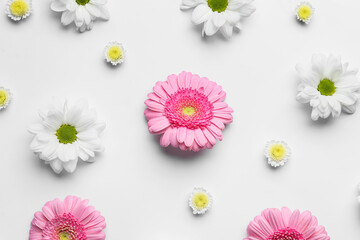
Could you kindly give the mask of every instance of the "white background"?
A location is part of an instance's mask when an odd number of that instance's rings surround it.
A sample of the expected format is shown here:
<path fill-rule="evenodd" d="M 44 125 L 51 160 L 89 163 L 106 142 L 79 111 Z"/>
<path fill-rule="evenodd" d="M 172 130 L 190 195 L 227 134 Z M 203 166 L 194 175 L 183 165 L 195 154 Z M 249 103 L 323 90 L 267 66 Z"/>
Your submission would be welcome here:
<path fill-rule="evenodd" d="M 338 119 L 314 122 L 310 119 L 310 107 L 295 102 L 297 78 L 294 66 L 300 62 L 309 62 L 313 53 L 338 54 L 353 67 L 360 67 L 359 48 L 360 39 L 359 28 L 360 0 L 312 0 L 317 12 L 309 26 L 298 24 L 294 17 L 294 9 L 297 2 L 292 0 L 255 0 L 257 11 L 244 22 L 244 29 L 229 41 L 220 36 L 201 39 L 201 28 L 191 25 L 190 12 L 179 11 L 180 0 L 134 1 L 117 0 L 107 3 L 112 17 L 108 22 L 96 22 L 92 31 L 81 34 L 75 31 L 75 26 L 63 27 L 60 22 L 60 16 L 49 9 L 50 1 L 40 0 L 33 3 L 34 12 L 29 18 L 16 25 L 4 15 L 0 18 L 0 84 L 14 91 L 14 98 L 8 109 L 0 112 L 0 230 L 2 238 L 14 240 L 27 239 L 34 212 L 40 210 L 46 201 L 72 194 L 88 199 L 105 216 L 107 223 L 107 239 L 148 240 L 240 240 L 245 237 L 247 224 L 265 208 L 287 206 L 293 209 L 310 210 L 326 228 L 332 239 L 356 240 L 360 237 L 360 210 L 357 201 L 357 184 L 360 179 L 360 112 L 350 115 L 344 114 Z M 214 149 L 194 154 L 160 148 L 158 138 L 149 134 L 143 112 L 145 108 L 143 103 L 156 81 L 164 81 L 169 74 L 182 72 L 184 69 L 218 82 L 227 93 L 226 101 L 234 110 L 234 122 L 225 129 L 223 142 L 218 142 Z M 29 149 L 32 136 L 26 131 L 29 125 L 40 120 L 37 111 L 49 104 L 53 96 L 66 97 L 71 101 L 85 97 L 97 110 L 99 118 L 106 121 L 107 127 L 103 139 L 106 149 L 93 164 L 80 164 L 74 174 L 55 175 L 48 165 L 43 164 Z M 284 139 L 293 149 L 293 159 L 280 169 L 271 169 L 262 155 L 266 141 Z M 205 216 L 194 217 L 187 205 L 188 195 L 195 186 L 204 186 L 214 195 L 214 206 Z M 103 47 L 112 40 L 123 42 L 129 56 L 123 66 L 112 68 L 103 61 Z M 6 10 L 3 4 L 0 11 Z"/>

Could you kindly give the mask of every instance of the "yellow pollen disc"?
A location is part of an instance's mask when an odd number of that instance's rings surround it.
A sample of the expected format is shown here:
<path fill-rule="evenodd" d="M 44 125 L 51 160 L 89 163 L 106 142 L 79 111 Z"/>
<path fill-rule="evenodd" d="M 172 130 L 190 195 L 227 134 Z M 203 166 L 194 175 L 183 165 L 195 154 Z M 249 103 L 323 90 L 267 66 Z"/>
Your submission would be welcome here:
<path fill-rule="evenodd" d="M 195 112 L 195 108 L 190 106 L 187 106 L 183 108 L 183 113 L 186 115 L 190 116 L 194 114 Z"/>
<path fill-rule="evenodd" d="M 113 46 L 109 48 L 108 53 L 108 57 L 111 59 L 109 60 L 115 61 L 121 59 L 123 55 L 123 53 L 120 47 L 118 46 Z"/>
<path fill-rule="evenodd" d="M 197 209 L 201 210 L 207 207 L 209 203 L 209 198 L 207 194 L 200 192 L 201 193 L 197 193 L 194 195 L 192 200 L 194 205 Z"/>
<path fill-rule="evenodd" d="M 272 145 L 269 152 L 270 152 L 270 155 L 273 160 L 278 162 L 279 161 L 283 160 L 283 159 L 286 155 L 286 150 L 284 146 L 280 144 L 276 144 Z"/>
<path fill-rule="evenodd" d="M 300 19 L 305 21 L 308 20 L 312 13 L 312 9 L 308 6 L 306 5 L 304 5 L 300 7 L 298 11 L 298 16 Z"/>
<path fill-rule="evenodd" d="M 59 238 L 60 236 L 60 240 L 69 240 L 70 238 L 70 237 L 69 233 L 65 232 L 61 232 L 63 233 L 60 233 Z"/>
<path fill-rule="evenodd" d="M 4 90 L 0 90 L 0 106 L 2 106 L 6 104 L 8 100 L 8 93 Z"/>
<path fill-rule="evenodd" d="M 29 6 L 27 2 L 23 0 L 16 0 L 10 4 L 10 11 L 14 16 L 21 17 L 27 14 L 29 10 Z"/>

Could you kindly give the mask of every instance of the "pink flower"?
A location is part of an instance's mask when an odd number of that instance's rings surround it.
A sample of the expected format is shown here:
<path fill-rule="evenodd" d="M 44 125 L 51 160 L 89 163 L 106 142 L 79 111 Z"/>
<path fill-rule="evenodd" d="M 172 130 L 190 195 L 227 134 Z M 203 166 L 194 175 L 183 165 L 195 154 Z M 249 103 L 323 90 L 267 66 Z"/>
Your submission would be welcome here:
<path fill-rule="evenodd" d="M 150 133 L 157 135 L 162 134 L 160 142 L 161 146 L 166 147 L 170 145 L 174 147 L 178 147 L 182 150 L 188 150 L 197 151 L 207 148 L 211 149 L 216 144 L 217 140 L 222 140 L 222 132 L 227 124 L 232 122 L 232 110 L 224 101 L 226 94 L 220 86 L 204 77 L 200 77 L 189 72 L 183 72 L 178 75 L 169 75 L 166 82 L 157 82 L 152 92 L 148 94 L 148 99 L 144 102 L 148 108 L 145 111 L 145 115 L 148 121 L 148 126 Z"/>
<path fill-rule="evenodd" d="M 34 218 L 31 223 L 30 235 L 29 240 L 104 240 L 106 236 L 103 230 L 105 229 L 106 225 L 104 217 L 99 213 L 101 212 L 95 210 L 93 206 L 87 206 L 89 200 L 82 200 L 78 197 L 72 196 L 67 196 L 63 202 L 58 199 L 47 202 L 41 211 L 35 213 Z"/>
<path fill-rule="evenodd" d="M 262 212 L 261 216 L 257 216 L 253 221 L 251 221 L 247 229 L 248 237 L 243 240 L 329 240 L 330 238 L 327 234 L 324 227 L 318 225 L 317 218 L 308 211 L 301 213 L 298 209 L 293 212 L 284 206 L 281 210 L 277 209 L 267 209 Z"/>

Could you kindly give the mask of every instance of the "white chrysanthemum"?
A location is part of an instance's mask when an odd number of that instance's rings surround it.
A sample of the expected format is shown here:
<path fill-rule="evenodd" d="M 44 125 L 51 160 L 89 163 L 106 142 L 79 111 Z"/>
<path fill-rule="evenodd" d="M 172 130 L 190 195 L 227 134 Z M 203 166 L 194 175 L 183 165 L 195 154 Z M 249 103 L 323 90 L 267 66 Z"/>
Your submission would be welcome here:
<path fill-rule="evenodd" d="M 62 12 L 61 21 L 62 25 L 68 25 L 74 21 L 77 28 L 80 32 L 84 32 L 86 30 L 91 30 L 93 26 L 93 21 L 97 18 L 108 20 L 110 17 L 109 13 L 105 5 L 106 5 L 107 0 L 53 0 L 51 4 L 51 10 L 58 12 Z"/>
<path fill-rule="evenodd" d="M 10 18 L 15 21 L 19 21 L 28 17 L 29 16 L 30 16 L 32 9 L 32 0 L 8 0 L 6 4 L 6 7 L 5 12 L 9 18 Z"/>
<path fill-rule="evenodd" d="M 354 113 L 356 109 L 356 105 L 359 98 L 360 83 L 357 77 L 357 70 L 348 70 L 348 63 L 342 64 L 340 57 L 335 57 L 331 55 L 327 57 L 321 54 L 315 54 L 312 58 L 312 64 L 308 67 L 297 64 L 296 68 L 298 73 L 299 73 L 301 82 L 298 87 L 299 94 L 298 92 L 296 99 L 301 103 L 309 103 L 312 108 L 311 119 L 316 120 L 319 118 L 326 118 L 330 116 L 339 117 L 342 109 L 349 113 Z"/>
<path fill-rule="evenodd" d="M 190 196 L 188 201 L 189 205 L 192 209 L 193 210 L 193 214 L 203 214 L 211 208 L 213 200 L 212 197 L 208 191 L 201 187 L 195 187 Z"/>
<path fill-rule="evenodd" d="M 126 53 L 124 48 L 122 44 L 115 41 L 107 44 L 104 50 L 104 56 L 107 62 L 111 62 L 110 63 L 115 66 L 124 62 Z"/>
<path fill-rule="evenodd" d="M 204 23 L 202 32 L 202 36 L 206 35 L 211 36 L 215 34 L 219 29 L 226 38 L 231 38 L 233 31 L 233 27 L 241 29 L 241 18 L 250 16 L 255 10 L 255 6 L 254 8 L 251 4 L 252 0 L 182 0 L 182 3 L 180 7 L 183 10 L 194 8 L 192 15 L 192 22 L 196 25 Z"/>
<path fill-rule="evenodd" d="M 12 94 L 10 90 L 8 89 L 6 89 L 2 87 L 0 87 L 0 110 L 7 108 L 7 107 L 9 104 L 11 100 L 12 96 Z"/>
<path fill-rule="evenodd" d="M 48 108 L 45 112 L 41 111 L 40 115 L 42 123 L 32 125 L 29 129 L 30 133 L 34 134 L 35 136 L 31 144 L 31 149 L 39 155 L 40 159 L 44 160 L 46 164 L 50 164 L 53 170 L 58 174 L 64 169 L 68 172 L 74 172 L 79 158 L 87 162 L 93 162 L 90 158 L 95 156 L 95 152 L 100 152 L 104 150 L 99 136 L 105 127 L 105 123 L 98 121 L 95 110 L 89 108 L 86 101 L 80 100 L 71 106 L 66 101 L 62 101 L 55 99 L 53 105 Z"/>
<path fill-rule="evenodd" d="M 266 158 L 267 158 L 268 164 L 269 164 L 273 167 L 277 167 L 282 166 L 290 159 L 291 155 L 291 150 L 289 146 L 283 141 L 269 141 L 266 145 L 264 153 Z"/>
<path fill-rule="evenodd" d="M 305 22 L 303 23 L 309 24 L 310 23 L 315 11 L 315 10 L 311 4 L 309 2 L 303 1 L 298 4 L 295 10 L 295 12 L 297 19 L 301 22 Z"/>

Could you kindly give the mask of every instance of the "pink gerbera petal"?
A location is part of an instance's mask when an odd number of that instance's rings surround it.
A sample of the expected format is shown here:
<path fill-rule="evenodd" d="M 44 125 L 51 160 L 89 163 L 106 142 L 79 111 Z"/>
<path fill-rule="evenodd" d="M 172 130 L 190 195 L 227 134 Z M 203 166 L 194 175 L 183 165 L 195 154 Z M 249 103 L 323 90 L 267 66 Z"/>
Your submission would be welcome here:
<path fill-rule="evenodd" d="M 251 221 L 247 229 L 248 237 L 243 240 L 328 240 L 330 239 L 325 230 L 324 226 L 319 226 L 315 217 L 308 211 L 301 213 L 298 209 L 292 212 L 287 208 L 283 207 L 281 210 L 277 209 L 267 209 L 262 212 L 261 216 L 255 217 L 253 221 Z"/>
<path fill-rule="evenodd" d="M 81 200 L 80 198 L 73 196 L 68 196 L 63 202 L 58 199 L 53 200 L 46 203 L 41 212 L 36 212 L 31 225 L 29 240 L 56 239 L 81 240 L 105 240 L 105 233 L 102 231 L 106 228 L 105 219 L 91 206 L 87 206 L 88 200 Z"/>
<path fill-rule="evenodd" d="M 144 113 L 148 121 L 148 127 L 151 134 L 163 134 L 160 141 L 161 146 L 166 147 L 170 145 L 174 147 L 178 147 L 183 150 L 188 150 L 197 151 L 207 148 L 211 148 L 216 144 L 217 140 L 222 140 L 222 132 L 227 124 L 232 122 L 232 110 L 227 104 L 222 102 L 225 98 L 226 94 L 219 85 L 210 81 L 206 78 L 202 78 L 189 72 L 183 72 L 178 75 L 169 75 L 166 82 L 157 82 L 152 93 L 148 94 L 148 99 L 144 102 L 147 107 Z"/>

